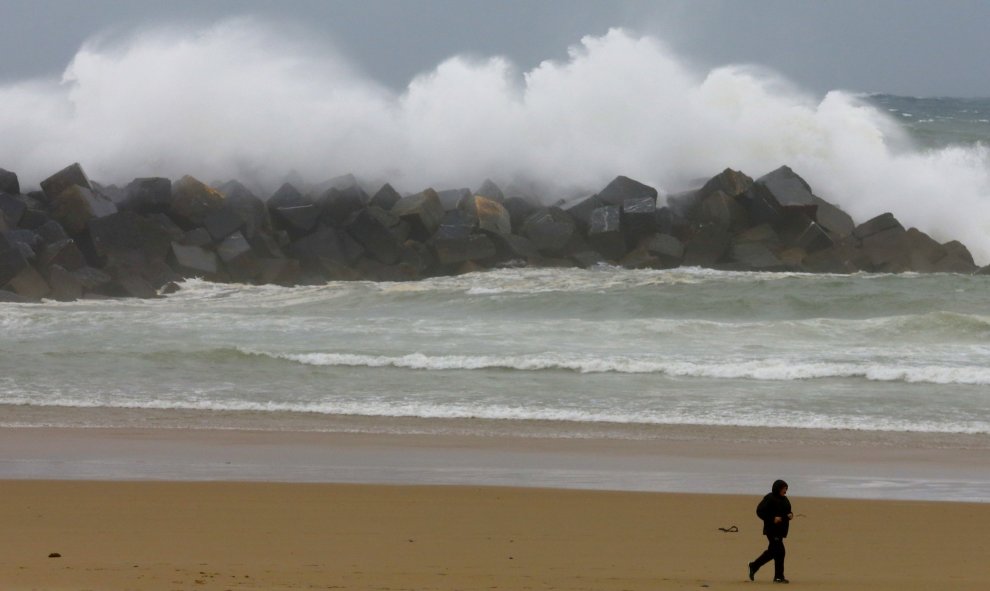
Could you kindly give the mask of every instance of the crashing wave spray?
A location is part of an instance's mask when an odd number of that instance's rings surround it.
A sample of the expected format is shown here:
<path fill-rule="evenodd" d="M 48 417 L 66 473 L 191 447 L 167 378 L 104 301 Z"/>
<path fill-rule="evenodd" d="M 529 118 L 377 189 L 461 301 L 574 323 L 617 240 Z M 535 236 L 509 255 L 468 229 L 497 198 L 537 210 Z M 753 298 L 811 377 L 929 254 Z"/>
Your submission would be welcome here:
<path fill-rule="evenodd" d="M 112 43 L 90 42 L 80 49 L 58 82 L 33 80 L 0 86 L 0 166 L 18 172 L 28 186 L 73 161 L 81 161 L 95 180 L 121 183 L 137 176 L 191 174 L 208 181 L 234 178 L 271 186 L 293 169 L 314 182 L 349 172 L 366 179 L 387 180 L 404 190 L 478 185 L 483 178 L 537 180 L 546 186 L 596 189 L 620 173 L 671 191 L 731 166 L 756 177 L 785 163 L 806 178 L 819 195 L 842 206 L 859 221 L 886 211 L 942 240 L 960 239 L 981 263 L 990 260 L 990 151 L 984 146 L 957 146 L 931 151 L 917 150 L 894 121 L 849 93 L 833 91 L 820 100 L 803 94 L 772 73 L 752 67 L 726 66 L 704 73 L 694 71 L 656 39 L 615 29 L 600 37 L 584 37 L 564 61 L 546 61 L 530 71 L 519 72 L 504 57 L 476 60 L 454 56 L 414 79 L 398 93 L 366 77 L 333 50 L 319 44 L 287 41 L 285 35 L 254 20 L 237 19 L 196 31 L 155 30 Z"/>

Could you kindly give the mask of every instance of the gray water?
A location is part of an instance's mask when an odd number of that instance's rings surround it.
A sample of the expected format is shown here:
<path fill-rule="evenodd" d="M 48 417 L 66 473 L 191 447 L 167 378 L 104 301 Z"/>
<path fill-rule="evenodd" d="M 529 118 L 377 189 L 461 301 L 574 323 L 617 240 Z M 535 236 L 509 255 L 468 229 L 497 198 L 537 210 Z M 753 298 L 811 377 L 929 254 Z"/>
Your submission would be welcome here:
<path fill-rule="evenodd" d="M 189 280 L 178 293 L 155 300 L 115 300 L 0 305 L 0 426 L 14 405 L 51 407 L 52 411 L 88 408 L 201 411 L 206 425 L 215 411 L 253 411 L 269 417 L 268 428 L 292 429 L 300 417 L 333 419 L 338 416 L 515 419 L 573 423 L 724 425 L 990 434 L 990 277 L 949 275 L 865 275 L 843 276 L 715 272 L 706 270 L 634 271 L 605 267 L 598 269 L 508 269 L 407 283 L 342 282 L 313 287 L 221 285 Z"/>
<path fill-rule="evenodd" d="M 979 142 L 985 145 L 990 141 L 990 98 L 911 97 L 883 94 L 876 94 L 865 97 L 868 102 L 887 112 L 903 125 L 913 138 L 922 146 L 929 148 L 942 148 L 954 145 L 971 145 Z"/>

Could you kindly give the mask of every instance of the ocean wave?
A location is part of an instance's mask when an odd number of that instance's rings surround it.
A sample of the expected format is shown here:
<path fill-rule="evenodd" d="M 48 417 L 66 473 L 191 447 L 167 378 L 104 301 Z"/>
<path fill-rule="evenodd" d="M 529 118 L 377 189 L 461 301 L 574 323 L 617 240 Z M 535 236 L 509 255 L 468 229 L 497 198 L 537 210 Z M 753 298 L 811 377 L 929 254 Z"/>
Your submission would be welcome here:
<path fill-rule="evenodd" d="M 368 304 L 399 316 L 409 304 L 434 309 L 456 304 L 471 308 L 501 302 L 517 313 L 561 308 L 561 297 L 572 297 L 565 308 L 577 317 L 605 306 L 611 311 L 627 307 L 649 316 L 684 316 L 753 317 L 746 309 L 747 305 L 760 317 L 777 318 L 782 312 L 795 317 L 827 316 L 844 317 L 852 309 L 865 316 L 884 317 L 894 314 L 928 313 L 931 302 L 946 286 L 945 277 L 872 274 L 834 275 L 721 271 L 688 267 L 668 270 L 631 270 L 608 267 L 599 269 L 499 269 L 450 277 L 430 278 L 414 282 L 329 282 L 323 285 L 287 287 L 268 285 L 219 284 L 197 279 L 183 280 L 178 291 L 162 298 L 146 300 L 86 300 L 25 305 L 10 305 L 0 308 L 0 327 L 21 328 L 33 322 L 50 322 L 56 313 L 61 321 L 74 312 L 73 322 L 93 322 L 116 314 L 165 321 L 189 314 L 243 314 L 257 318 L 260 310 L 285 316 L 304 314 L 318 318 L 367 309 Z M 958 277 L 951 279 L 960 306 L 975 306 L 976 293 L 985 290 L 986 278 Z M 630 305 L 625 298 L 636 298 Z"/>
<path fill-rule="evenodd" d="M 904 316 L 893 319 L 891 323 L 893 328 L 906 333 L 935 332 L 958 336 L 968 335 L 973 336 L 990 336 L 990 315 L 965 314 L 945 311 L 936 311 L 925 314 Z"/>
<path fill-rule="evenodd" d="M 377 291 L 384 294 L 446 293 L 482 296 L 497 294 L 508 294 L 535 295 L 561 293 L 604 293 L 619 289 L 683 284 L 690 285 L 734 277 L 741 278 L 745 277 L 756 280 L 769 276 L 782 277 L 786 274 L 743 273 L 688 267 L 666 270 L 630 270 L 612 266 L 601 266 L 590 269 L 568 268 L 505 268 L 448 277 L 429 278 L 420 281 L 395 283 L 385 282 L 376 284 Z"/>
<path fill-rule="evenodd" d="M 313 310 L 326 315 L 347 306 L 361 308 L 371 302 L 381 306 L 474 304 L 490 302 L 502 297 L 544 296 L 526 304 L 560 303 L 554 296 L 583 296 L 665 298 L 668 306 L 678 302 L 669 299 L 684 290 L 697 290 L 699 295 L 681 304 L 678 309 L 690 310 L 706 303 L 724 306 L 727 298 L 737 297 L 731 303 L 780 306 L 793 298 L 791 306 L 810 314 L 822 305 L 821 293 L 840 295 L 850 290 L 850 297 L 862 297 L 858 291 L 866 290 L 881 297 L 887 309 L 910 304 L 913 300 L 903 288 L 905 280 L 922 292 L 943 287 L 946 280 L 932 276 L 873 274 L 837 275 L 788 272 L 739 272 L 687 267 L 665 270 L 632 270 L 613 267 L 592 269 L 555 269 L 537 268 L 497 269 L 448 277 L 435 277 L 412 282 L 329 282 L 323 285 L 290 287 L 217 284 L 195 279 L 182 282 L 180 291 L 146 305 L 150 307 L 169 309 L 190 304 L 207 309 L 254 310 L 261 306 L 277 310 Z M 985 282 L 970 286 L 964 276 L 955 280 L 960 289 L 982 289 Z M 771 298 L 765 287 L 780 286 L 782 294 Z"/>
<path fill-rule="evenodd" d="M 323 285 L 288 287 L 215 284 L 200 280 L 186 280 L 179 291 L 147 306 L 167 309 L 192 304 L 207 309 L 254 310 L 261 306 L 277 310 L 311 310 L 326 315 L 342 308 L 354 307 L 361 309 L 370 302 L 380 306 L 473 304 L 490 302 L 504 296 L 516 297 L 543 296 L 520 305 L 560 304 L 556 296 L 601 296 L 615 299 L 628 297 L 663 298 L 666 306 L 681 302 L 680 294 L 686 290 L 696 294 L 676 308 L 704 312 L 707 306 L 717 305 L 724 314 L 734 309 L 724 307 L 728 298 L 738 298 L 729 303 L 774 306 L 768 313 L 790 306 L 805 315 L 828 314 L 844 315 L 854 302 L 835 298 L 861 298 L 866 295 L 879 306 L 863 308 L 873 316 L 887 316 L 893 311 L 927 313 L 931 308 L 927 299 L 945 289 L 946 279 L 940 276 L 908 274 L 900 275 L 860 273 L 853 275 L 724 271 L 691 267 L 663 270 L 632 270 L 612 267 L 594 269 L 551 269 L 539 268 L 497 269 L 449 277 L 434 277 L 412 282 L 329 282 Z M 952 280 L 961 300 L 967 300 L 967 292 L 982 292 L 987 284 L 983 277 L 954 276 Z M 925 298 L 923 310 L 918 304 L 919 294 Z M 592 300 L 577 300 L 571 304 L 579 306 L 583 302 Z M 771 286 L 779 287 L 773 293 L 766 289 Z"/>
<path fill-rule="evenodd" d="M 0 314 L 0 330 L 7 334 L 11 331 L 22 330 L 36 324 L 36 320 L 29 314 L 24 312 L 21 308 L 22 304 L 14 304 L 11 306 L 5 305 Z"/>
<path fill-rule="evenodd" d="M 260 306 L 275 309 L 303 307 L 314 304 L 318 305 L 343 298 L 366 289 L 370 282 L 328 282 L 323 285 L 286 287 L 272 284 L 262 285 L 216 283 L 194 278 L 182 281 L 179 285 L 179 290 L 160 301 L 167 302 L 166 306 L 171 307 L 175 304 L 190 304 L 252 309 Z"/>
<path fill-rule="evenodd" d="M 973 385 L 990 385 L 990 368 L 969 366 L 962 367 L 937 365 L 903 366 L 840 362 L 751 361 L 720 363 L 714 360 L 697 362 L 642 359 L 619 357 L 606 358 L 598 357 L 573 358 L 557 354 L 506 356 L 480 355 L 432 355 L 417 353 L 393 356 L 344 353 L 278 353 L 240 349 L 245 354 L 288 361 L 304 365 L 337 367 L 392 368 L 435 371 L 470 370 L 496 370 L 541 371 L 563 370 L 585 373 L 661 374 L 673 377 L 689 377 L 719 379 L 747 379 L 773 381 L 789 381 L 834 378 L 860 378 L 873 381 L 917 383 Z"/>
<path fill-rule="evenodd" d="M 460 404 L 394 401 L 281 402 L 219 399 L 184 400 L 140 399 L 121 397 L 101 401 L 68 397 L 34 400 L 25 397 L 5 396 L 0 400 L 0 405 L 72 408 L 114 408 L 132 410 L 156 410 L 306 414 L 389 418 L 466 419 L 633 425 L 679 425 L 802 428 L 826 430 L 839 429 L 866 431 L 990 434 L 990 422 L 974 420 L 968 421 L 896 419 L 880 416 L 850 415 L 829 415 L 807 412 L 772 413 L 764 410 L 748 414 L 719 412 L 695 413 L 676 410 L 664 411 L 623 411 L 598 409 L 552 408 L 498 404 Z M 289 420 L 284 428 L 292 429 Z M 0 419 L 0 426 L 7 425 Z"/>

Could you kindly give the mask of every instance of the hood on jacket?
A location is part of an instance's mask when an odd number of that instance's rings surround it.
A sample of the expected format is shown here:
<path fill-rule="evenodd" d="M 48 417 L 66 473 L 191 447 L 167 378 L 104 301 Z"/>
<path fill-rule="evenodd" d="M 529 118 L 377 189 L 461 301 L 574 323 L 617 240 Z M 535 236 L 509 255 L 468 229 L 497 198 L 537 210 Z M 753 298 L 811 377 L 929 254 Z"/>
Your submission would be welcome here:
<path fill-rule="evenodd" d="M 772 492 L 776 495 L 780 495 L 781 490 L 788 487 L 788 484 L 783 480 L 778 479 L 773 483 L 772 488 Z"/>

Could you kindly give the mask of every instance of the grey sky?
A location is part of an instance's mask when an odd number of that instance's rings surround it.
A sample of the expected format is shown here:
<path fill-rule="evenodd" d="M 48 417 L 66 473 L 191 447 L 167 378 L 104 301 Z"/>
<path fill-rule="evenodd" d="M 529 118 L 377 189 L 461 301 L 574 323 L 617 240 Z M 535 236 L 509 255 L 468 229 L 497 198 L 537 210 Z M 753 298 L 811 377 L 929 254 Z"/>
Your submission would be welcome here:
<path fill-rule="evenodd" d="M 363 1 L 306 0 L 286 1 L 242 0 L 187 1 L 39 0 L 0 0 L 0 82 L 60 74 L 82 42 L 96 33 L 122 34 L 136 27 L 168 23 L 202 25 L 230 16 L 251 15 L 298 25 L 330 40 L 374 79 L 399 89 L 414 75 L 455 54 L 506 55 L 524 71 L 544 60 L 564 58 L 568 47 L 587 34 L 602 34 L 612 25 L 657 35 L 690 62 L 706 68 L 729 63 L 759 63 L 778 71 L 802 87 L 817 93 L 834 89 L 916 95 L 990 96 L 987 57 L 990 53 L 990 2 L 979 0 L 881 0 L 828 1 L 768 0 L 740 1 L 712 0 L 640 2 L 477 0 Z"/>

